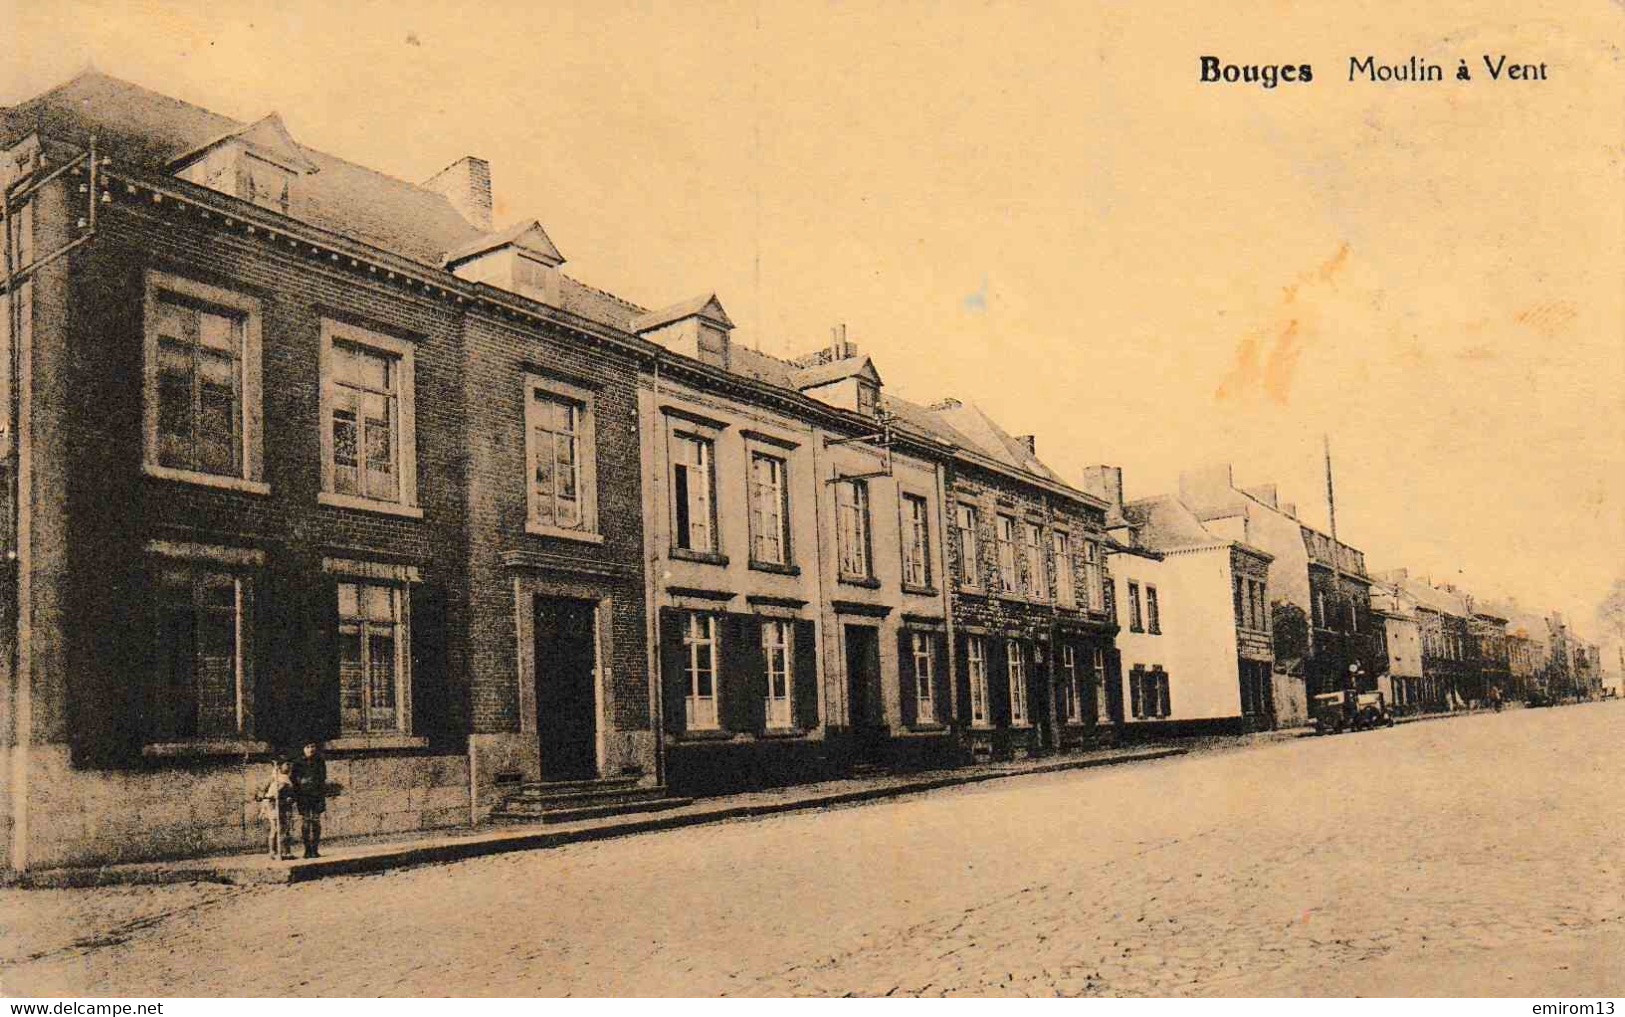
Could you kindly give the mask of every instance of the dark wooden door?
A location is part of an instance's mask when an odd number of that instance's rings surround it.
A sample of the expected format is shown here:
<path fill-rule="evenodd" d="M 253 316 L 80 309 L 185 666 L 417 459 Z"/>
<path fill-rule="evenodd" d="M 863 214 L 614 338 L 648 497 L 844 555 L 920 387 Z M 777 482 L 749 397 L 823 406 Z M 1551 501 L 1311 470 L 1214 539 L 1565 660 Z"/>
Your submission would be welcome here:
<path fill-rule="evenodd" d="M 535 600 L 535 665 L 537 721 L 543 780 L 589 779 L 597 776 L 596 629 L 596 603 L 589 601 L 536 596 Z"/>
<path fill-rule="evenodd" d="M 879 630 L 873 626 L 849 625 L 844 629 L 847 671 L 849 720 L 853 735 L 855 751 L 860 758 L 873 758 L 880 752 L 886 731 L 881 685 L 879 641 Z"/>

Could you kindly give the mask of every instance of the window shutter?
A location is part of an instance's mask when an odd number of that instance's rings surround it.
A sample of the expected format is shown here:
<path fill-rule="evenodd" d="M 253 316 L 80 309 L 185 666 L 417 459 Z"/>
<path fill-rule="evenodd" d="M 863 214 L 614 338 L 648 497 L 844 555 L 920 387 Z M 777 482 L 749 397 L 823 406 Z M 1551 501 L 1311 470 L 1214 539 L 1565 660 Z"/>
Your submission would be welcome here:
<path fill-rule="evenodd" d="M 819 725 L 819 673 L 815 623 L 809 620 L 801 620 L 794 623 L 794 669 L 793 676 L 794 718 L 796 726 L 803 730 L 812 730 Z"/>
<path fill-rule="evenodd" d="M 1122 722 L 1124 714 L 1122 671 L 1122 655 L 1120 650 L 1114 647 L 1107 652 L 1107 690 L 1108 722 L 1115 724 Z"/>
<path fill-rule="evenodd" d="M 989 718 L 996 727 L 1005 728 L 1011 724 L 1011 711 L 1007 645 L 1005 639 L 990 635 L 986 640 L 986 665 L 988 678 Z"/>
<path fill-rule="evenodd" d="M 721 663 L 719 717 L 722 727 L 733 732 L 757 733 L 763 729 L 765 721 L 765 659 L 761 644 L 761 629 L 759 621 L 753 616 L 737 614 L 720 615 Z"/>
<path fill-rule="evenodd" d="M 660 632 L 659 655 L 661 673 L 663 708 L 665 728 L 669 733 L 680 734 L 685 730 L 685 701 L 688 690 L 687 678 L 685 674 L 686 656 L 683 640 L 686 617 L 684 612 L 671 608 L 663 608 L 660 613 Z"/>
<path fill-rule="evenodd" d="M 434 745 L 445 745 L 453 741 L 458 727 L 453 709 L 446 662 L 445 598 L 440 585 L 420 583 L 409 588 L 411 668 L 410 672 L 413 733 L 428 736 Z"/>
<path fill-rule="evenodd" d="M 901 716 L 904 727 L 910 727 L 916 724 L 918 719 L 917 684 L 912 647 L 912 633 L 907 628 L 900 628 L 898 634 L 898 678 L 900 697 Z"/>
<path fill-rule="evenodd" d="M 1170 676 L 1165 672 L 1159 672 L 1158 692 L 1160 697 L 1159 706 L 1159 716 L 1166 718 L 1171 715 L 1171 683 Z"/>
<path fill-rule="evenodd" d="M 299 704 L 289 721 L 290 744 L 338 737 L 341 728 L 340 709 L 338 583 L 332 576 L 323 575 L 316 584 L 310 601 L 312 616 L 311 631 L 315 638 L 310 645 L 311 656 L 298 694 L 293 701 Z"/>
<path fill-rule="evenodd" d="M 968 636 L 961 636 L 956 640 L 958 653 L 953 663 L 953 679 L 957 693 L 957 703 L 956 718 L 967 727 L 971 725 L 972 714 L 970 685 Z"/>
<path fill-rule="evenodd" d="M 953 714 L 951 689 L 952 679 L 950 675 L 946 636 L 940 632 L 930 636 L 935 657 L 935 663 L 933 697 L 936 722 L 946 725 L 951 725 L 953 721 Z"/>

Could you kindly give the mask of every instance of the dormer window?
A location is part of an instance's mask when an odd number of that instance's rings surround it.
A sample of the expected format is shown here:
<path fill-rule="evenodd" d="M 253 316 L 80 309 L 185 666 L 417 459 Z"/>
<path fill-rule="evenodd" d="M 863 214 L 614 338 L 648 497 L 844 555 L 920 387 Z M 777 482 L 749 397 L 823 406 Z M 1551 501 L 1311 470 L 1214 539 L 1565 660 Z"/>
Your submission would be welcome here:
<path fill-rule="evenodd" d="M 868 416 L 876 416 L 879 391 L 877 386 L 868 383 L 860 379 L 857 388 L 857 409 L 859 413 Z"/>
<path fill-rule="evenodd" d="M 275 113 L 254 123 L 217 138 L 182 155 L 171 163 L 180 178 L 285 215 L 291 214 L 297 177 L 318 170 L 293 140 Z"/>

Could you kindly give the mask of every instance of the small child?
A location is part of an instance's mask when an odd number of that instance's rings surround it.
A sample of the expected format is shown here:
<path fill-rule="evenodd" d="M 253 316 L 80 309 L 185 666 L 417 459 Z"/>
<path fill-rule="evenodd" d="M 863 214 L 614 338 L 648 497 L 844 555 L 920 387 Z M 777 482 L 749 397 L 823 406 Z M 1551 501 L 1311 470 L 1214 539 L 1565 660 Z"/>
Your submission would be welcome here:
<path fill-rule="evenodd" d="M 261 804 L 261 815 L 268 823 L 268 836 L 267 845 L 269 857 L 275 860 L 284 860 L 293 858 L 291 848 L 292 824 L 294 809 L 294 790 L 290 761 L 283 759 L 274 762 L 271 779 L 256 797 Z"/>

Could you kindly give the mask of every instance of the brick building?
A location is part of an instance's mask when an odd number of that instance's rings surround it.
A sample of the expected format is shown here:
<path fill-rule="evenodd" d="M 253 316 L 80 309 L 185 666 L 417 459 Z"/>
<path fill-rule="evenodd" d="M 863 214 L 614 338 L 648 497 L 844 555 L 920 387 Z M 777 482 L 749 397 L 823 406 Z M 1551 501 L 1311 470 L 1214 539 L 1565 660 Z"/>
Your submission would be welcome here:
<path fill-rule="evenodd" d="M 327 742 L 335 784 L 329 834 L 371 833 L 465 823 L 491 806 L 507 781 L 618 774 L 657 780 L 646 626 L 634 378 L 654 348 L 613 327 L 623 305 L 560 274 L 561 258 L 537 225 L 492 233 L 488 170 L 466 159 L 419 187 L 300 146 L 275 115 L 247 125 L 93 72 L 0 115 L 8 203 L 6 475 L 14 574 L 6 586 L 4 826 L 14 869 L 248 847 L 260 839 L 251 801 L 271 753 L 313 738 Z M 550 729 L 536 720 L 562 712 L 571 719 Z"/>

